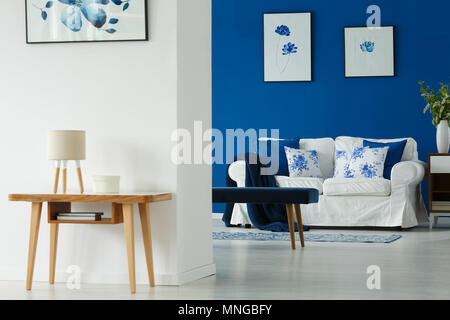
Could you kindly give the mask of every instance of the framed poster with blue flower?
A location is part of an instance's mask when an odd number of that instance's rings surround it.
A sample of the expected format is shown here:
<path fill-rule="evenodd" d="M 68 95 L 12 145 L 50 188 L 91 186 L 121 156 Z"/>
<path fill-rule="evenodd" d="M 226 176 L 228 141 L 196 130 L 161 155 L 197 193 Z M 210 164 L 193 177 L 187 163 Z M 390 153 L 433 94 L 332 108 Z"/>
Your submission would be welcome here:
<path fill-rule="evenodd" d="M 394 67 L 394 26 L 385 26 L 381 27 L 344 27 L 345 49 L 345 77 L 370 77 L 395 76 Z"/>
<path fill-rule="evenodd" d="M 101 41 L 143 41 L 148 40 L 147 21 L 147 0 L 25 0 L 26 14 L 26 38 L 27 43 L 84 42 Z"/>
<path fill-rule="evenodd" d="M 299 13 L 264 13 L 264 82 L 271 82 L 312 81 L 311 33 L 311 12 L 303 12 Z"/>

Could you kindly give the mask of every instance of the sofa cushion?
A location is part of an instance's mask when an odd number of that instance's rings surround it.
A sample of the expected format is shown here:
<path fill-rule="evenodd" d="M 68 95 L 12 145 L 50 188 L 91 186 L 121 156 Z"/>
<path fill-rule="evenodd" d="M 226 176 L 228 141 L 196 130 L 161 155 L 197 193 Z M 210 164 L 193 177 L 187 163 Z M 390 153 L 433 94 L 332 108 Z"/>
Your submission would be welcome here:
<path fill-rule="evenodd" d="M 289 175 L 291 177 L 310 177 L 323 178 L 323 176 L 319 165 L 317 152 L 314 150 L 305 150 L 293 148 L 285 147 L 285 150 L 288 163 Z"/>
<path fill-rule="evenodd" d="M 273 140 L 275 139 L 260 140 L 259 145 L 261 149 L 259 151 L 260 155 L 266 155 L 271 158 L 272 152 L 274 152 L 274 155 L 278 154 L 278 161 L 272 158 L 270 159 L 274 162 L 270 164 L 273 166 L 277 166 L 278 168 L 276 175 L 289 176 L 288 164 L 284 147 L 298 148 L 299 144 L 299 138 L 295 138 L 291 139 L 279 139 Z"/>
<path fill-rule="evenodd" d="M 366 140 L 372 142 L 384 143 L 399 142 L 406 139 L 407 142 L 402 155 L 401 161 L 405 161 L 418 160 L 417 144 L 415 140 L 411 138 L 386 139 L 371 139 L 343 136 L 341 136 L 336 138 L 335 142 L 336 146 L 336 150 L 343 150 L 350 151 L 356 148 L 363 147 L 363 140 Z"/>
<path fill-rule="evenodd" d="M 334 171 L 334 163 L 335 143 L 332 138 L 320 138 L 316 139 L 300 139 L 300 149 L 307 150 L 314 150 L 317 152 L 319 160 L 319 165 L 324 178 L 332 178 Z"/>
<path fill-rule="evenodd" d="M 366 178 L 332 178 L 324 181 L 323 187 L 323 194 L 327 196 L 354 196 L 358 195 L 373 196 L 389 196 L 391 192 L 391 185 L 389 180 L 382 178 L 374 178 L 370 179 Z"/>
<path fill-rule="evenodd" d="M 323 193 L 323 182 L 324 180 L 320 178 L 298 177 L 275 176 L 276 181 L 279 187 L 310 188 L 316 189 L 319 191 L 319 195 Z"/>
<path fill-rule="evenodd" d="M 389 148 L 384 165 L 384 169 L 383 178 L 390 180 L 391 176 L 391 172 L 394 165 L 401 161 L 402 155 L 407 142 L 407 140 L 403 140 L 399 142 L 383 143 L 364 140 L 363 142 L 363 146 L 372 148 L 389 147 Z"/>
<path fill-rule="evenodd" d="M 350 153 L 340 150 L 336 150 L 335 171 L 334 178 L 382 178 L 383 176 L 385 159 L 389 148 L 388 147 L 380 148 L 374 148 L 365 147 L 361 148 L 356 148 Z"/>

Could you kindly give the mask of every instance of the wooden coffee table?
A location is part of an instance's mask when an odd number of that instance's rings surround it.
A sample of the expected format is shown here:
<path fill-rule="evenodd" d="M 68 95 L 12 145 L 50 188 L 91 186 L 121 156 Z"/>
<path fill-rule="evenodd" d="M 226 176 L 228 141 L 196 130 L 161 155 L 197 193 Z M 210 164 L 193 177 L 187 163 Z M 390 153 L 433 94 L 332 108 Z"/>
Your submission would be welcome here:
<path fill-rule="evenodd" d="M 140 194 L 117 194 L 111 195 L 87 194 L 9 194 L 9 201 L 28 202 L 32 203 L 30 234 L 28 256 L 28 261 L 26 289 L 31 290 L 40 222 L 41 218 L 42 204 L 47 201 L 48 213 L 48 222 L 50 225 L 50 260 L 49 283 L 54 284 L 59 224 L 76 223 L 74 224 L 110 225 L 124 223 L 128 262 L 130 289 L 131 293 L 135 293 L 136 289 L 135 272 L 135 260 L 133 204 L 138 204 L 142 229 L 149 281 L 150 286 L 155 286 L 154 279 L 151 233 L 149 207 L 149 203 L 172 200 L 172 193 L 144 193 Z M 112 217 L 103 219 L 98 221 L 62 221 L 56 220 L 56 214 L 63 212 L 71 212 L 71 204 L 76 202 L 85 203 L 111 203 L 112 207 Z"/>

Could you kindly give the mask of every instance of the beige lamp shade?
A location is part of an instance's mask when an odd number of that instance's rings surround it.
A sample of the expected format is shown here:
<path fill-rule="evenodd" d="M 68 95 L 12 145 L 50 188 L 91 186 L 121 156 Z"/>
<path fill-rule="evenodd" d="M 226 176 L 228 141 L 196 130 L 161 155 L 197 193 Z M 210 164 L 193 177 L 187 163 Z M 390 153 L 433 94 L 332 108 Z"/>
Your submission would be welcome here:
<path fill-rule="evenodd" d="M 85 131 L 71 130 L 58 130 L 54 131 L 49 131 L 47 139 L 47 152 L 49 160 L 85 160 L 86 156 L 86 149 L 85 147 L 86 135 Z"/>

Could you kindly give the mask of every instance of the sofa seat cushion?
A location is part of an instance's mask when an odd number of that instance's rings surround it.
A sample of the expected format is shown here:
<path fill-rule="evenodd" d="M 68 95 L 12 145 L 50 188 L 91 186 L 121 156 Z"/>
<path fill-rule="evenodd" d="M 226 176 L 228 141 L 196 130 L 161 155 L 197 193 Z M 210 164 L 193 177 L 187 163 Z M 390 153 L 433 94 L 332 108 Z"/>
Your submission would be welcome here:
<path fill-rule="evenodd" d="M 325 180 L 323 187 L 323 194 L 327 196 L 354 196 L 358 195 L 373 196 L 389 196 L 391 192 L 391 185 L 389 180 L 382 178 L 333 178 Z"/>
<path fill-rule="evenodd" d="M 324 180 L 320 178 L 302 177 L 293 177 L 279 176 L 275 176 L 276 181 L 279 187 L 302 188 L 311 188 L 319 190 L 319 194 L 323 194 L 323 182 Z"/>

